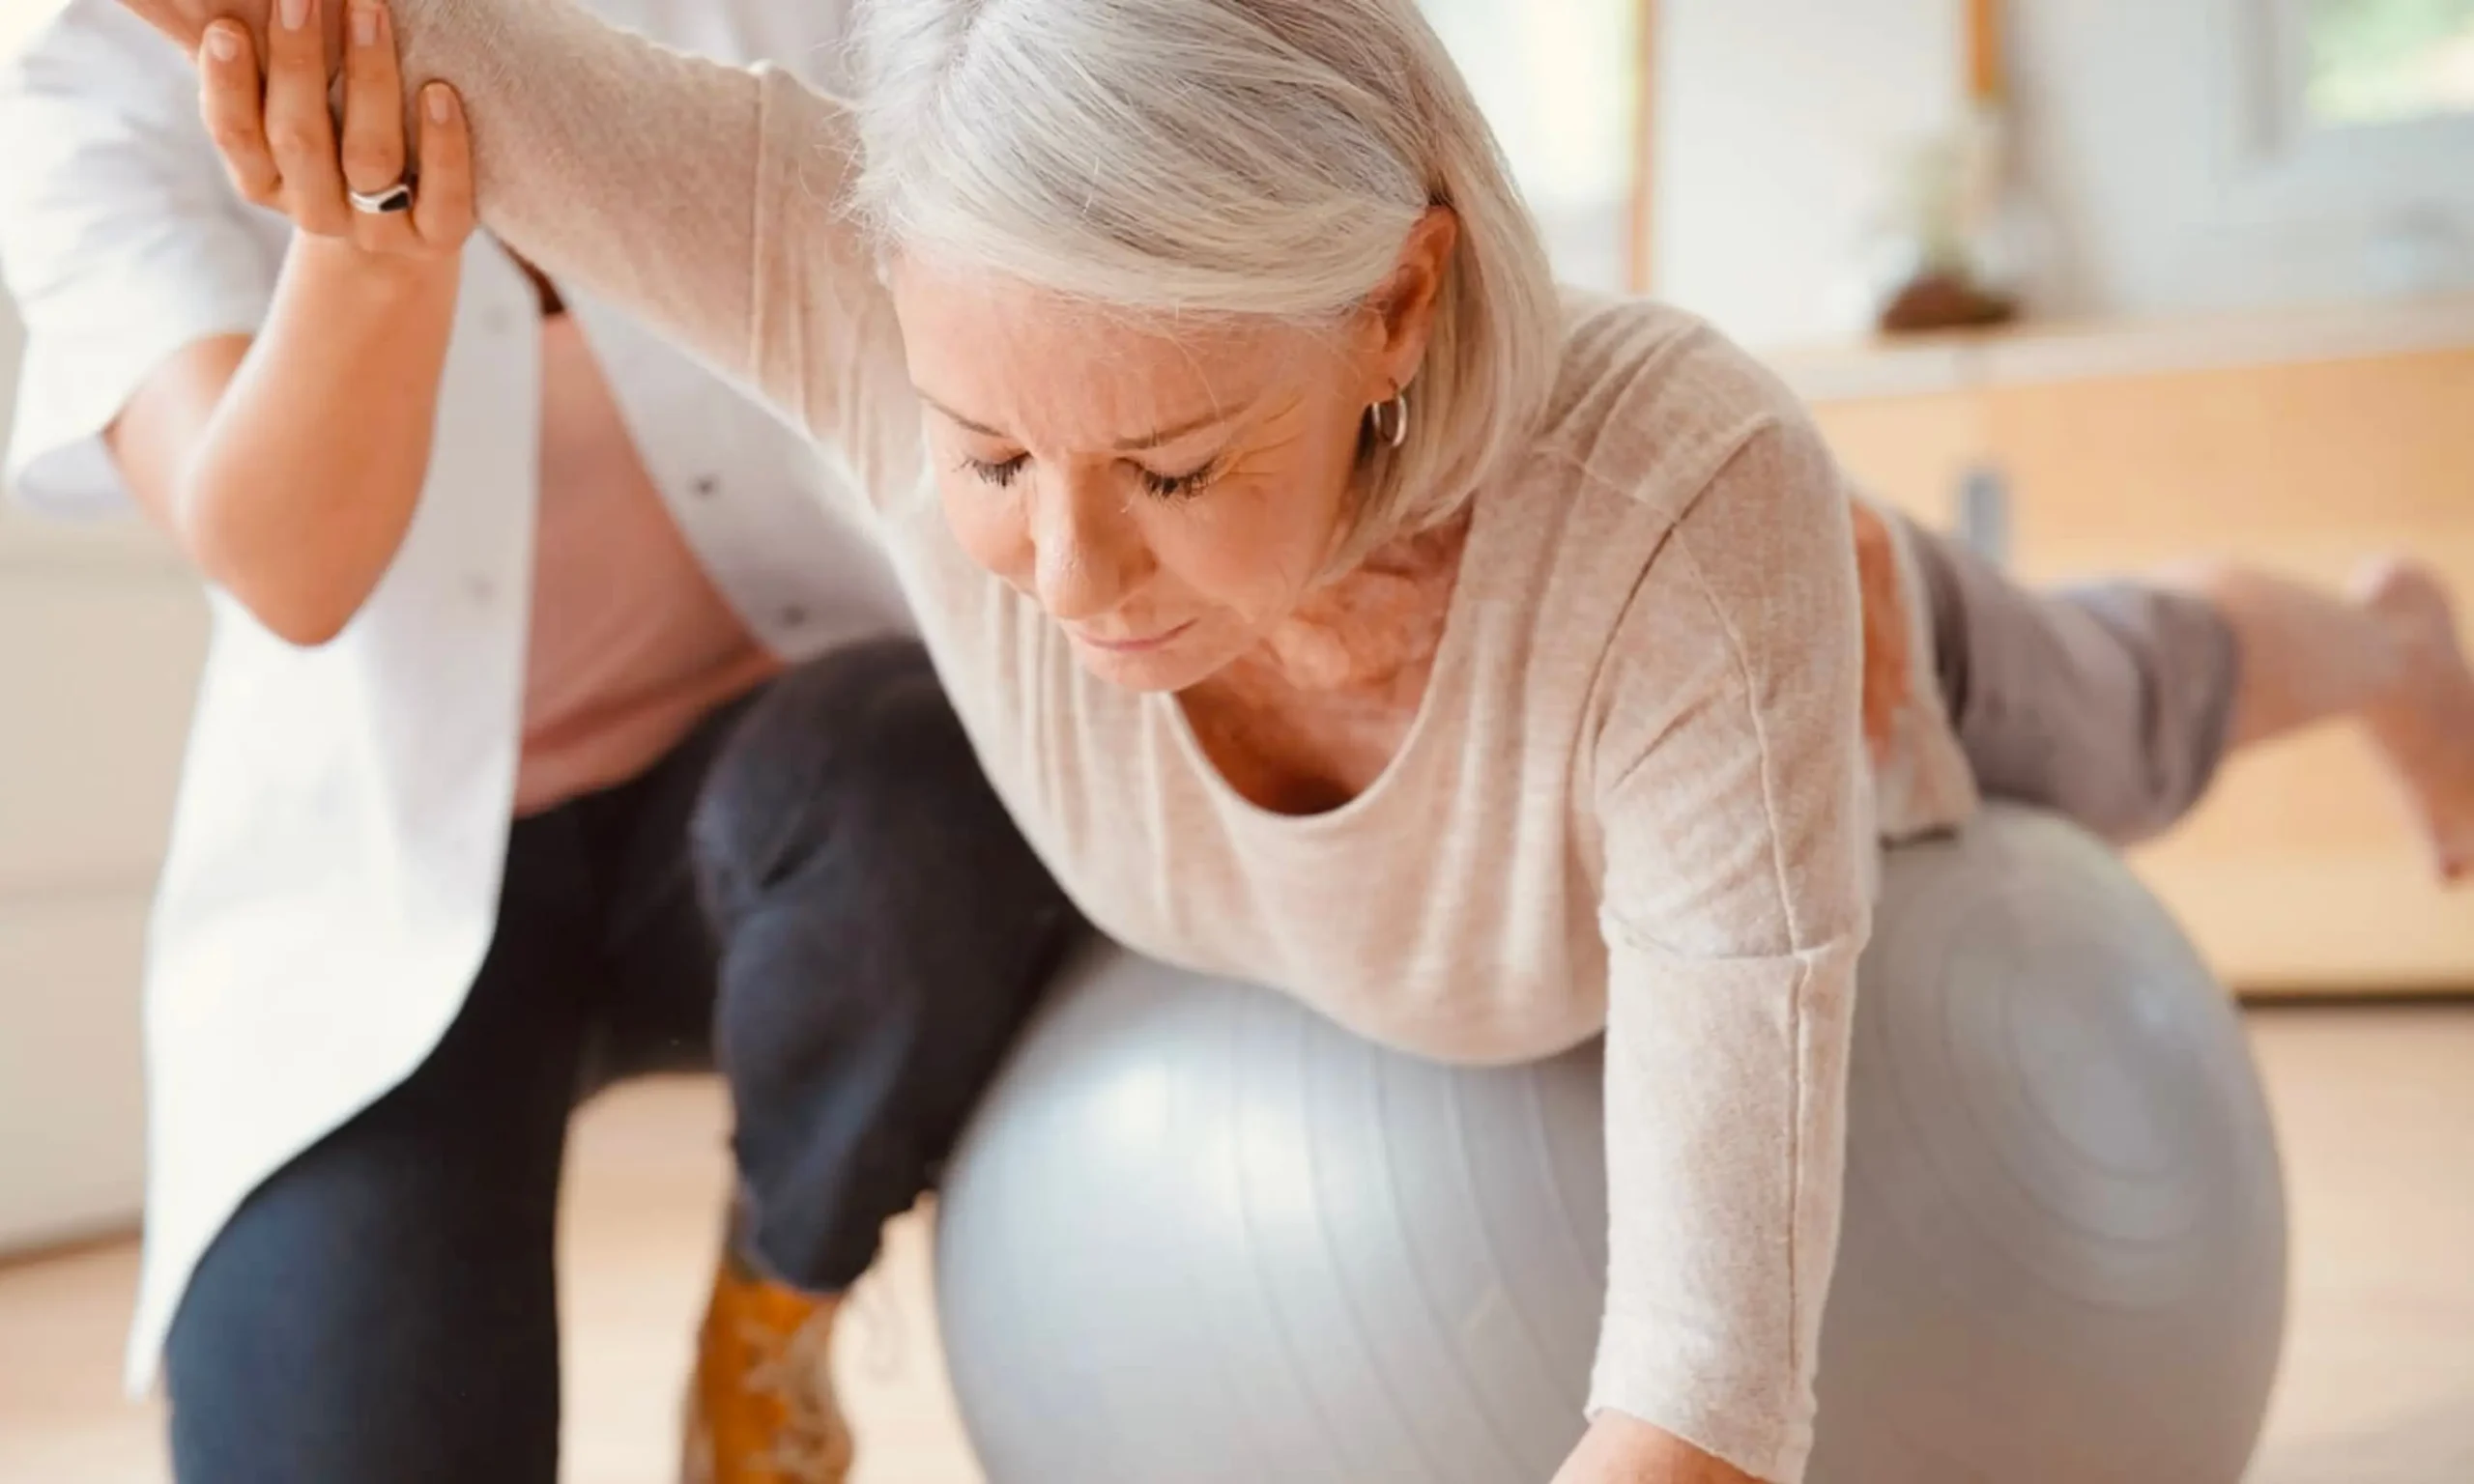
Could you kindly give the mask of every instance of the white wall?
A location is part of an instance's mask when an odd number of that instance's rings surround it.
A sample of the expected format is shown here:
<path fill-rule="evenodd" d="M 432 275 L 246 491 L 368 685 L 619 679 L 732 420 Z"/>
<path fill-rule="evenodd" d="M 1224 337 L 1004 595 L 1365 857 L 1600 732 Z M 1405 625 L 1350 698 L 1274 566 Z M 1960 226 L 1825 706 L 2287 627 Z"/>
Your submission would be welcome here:
<path fill-rule="evenodd" d="M 1813 339 L 1845 328 L 1843 299 L 1888 162 L 1903 144 L 1954 118 L 1962 88 L 1957 0 L 1661 0 L 1655 85 L 1654 290 L 1755 345 Z"/>
<path fill-rule="evenodd" d="M 2054 210 L 2071 249 L 2047 292 L 2061 310 L 2140 315 L 2338 300 L 2474 288 L 2474 261 L 2463 236 L 2474 202 L 2474 124 L 2439 124 L 2312 137 L 2278 98 L 2277 25 L 2296 0 L 2043 0 L 2018 6 L 2014 51 L 2031 186 Z"/>
<path fill-rule="evenodd" d="M 206 625 L 195 584 L 143 529 L 73 530 L 43 525 L 0 503 L 0 1252 L 127 1226 L 139 1212 L 144 1162 L 138 989 L 146 911 L 160 854 Z M 4 427 L 18 373 L 19 328 L 0 296 L 0 427 Z"/>
<path fill-rule="evenodd" d="M 142 529 L 74 530 L 39 524 L 0 501 L 0 1253 L 127 1227 L 141 1210 L 144 1132 L 138 1003 L 144 928 L 206 626 L 195 585 Z M 0 438 L 4 438 L 19 372 L 21 329 L 0 293 Z M 6 55 L 60 0 L 0 0 L 0 55 Z"/>
<path fill-rule="evenodd" d="M 13 406 L 22 346 L 22 330 L 6 292 L 0 290 L 0 429 L 6 429 Z M 6 433 L 0 431 L 0 446 L 5 446 Z"/>
<path fill-rule="evenodd" d="M 1638 56 L 1637 0 L 1421 0 L 1422 7 L 1462 71 L 1512 165 L 1528 203 L 1541 221 L 1559 276 L 1569 282 L 1620 293 L 1627 279 L 1637 100 L 1633 61 Z"/>

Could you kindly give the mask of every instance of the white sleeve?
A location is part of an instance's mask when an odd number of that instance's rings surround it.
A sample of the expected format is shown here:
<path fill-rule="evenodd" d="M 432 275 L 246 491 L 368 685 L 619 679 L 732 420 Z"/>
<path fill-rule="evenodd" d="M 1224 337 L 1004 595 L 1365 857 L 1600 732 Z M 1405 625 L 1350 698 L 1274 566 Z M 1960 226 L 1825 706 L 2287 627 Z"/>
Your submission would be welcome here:
<path fill-rule="evenodd" d="M 255 332 L 266 315 L 280 265 L 282 236 L 233 193 L 197 114 L 195 74 L 179 50 L 110 0 L 75 0 L 0 69 L 0 271 L 27 331 L 16 411 L 0 481 L 32 507 L 57 514 L 103 514 L 126 508 L 129 498 L 100 436 L 147 378 L 180 349 L 213 335 Z"/>

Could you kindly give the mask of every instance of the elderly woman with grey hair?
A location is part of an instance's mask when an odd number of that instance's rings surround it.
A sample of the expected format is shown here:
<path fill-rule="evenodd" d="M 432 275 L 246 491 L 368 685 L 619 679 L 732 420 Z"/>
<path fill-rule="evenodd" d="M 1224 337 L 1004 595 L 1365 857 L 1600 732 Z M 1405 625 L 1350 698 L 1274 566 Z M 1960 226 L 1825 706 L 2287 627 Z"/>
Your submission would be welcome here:
<path fill-rule="evenodd" d="M 392 26 L 352 29 L 402 46 L 435 125 L 472 132 L 482 218 L 530 259 L 629 305 L 763 394 L 853 476 L 985 768 L 1043 860 L 1099 927 L 1145 954 L 1285 989 L 1365 1035 L 1432 1057 L 1503 1063 L 1605 1034 L 1612 1263 L 1587 1434 L 1563 1472 L 1568 1481 L 1798 1479 L 1813 1436 L 1813 1360 L 1836 1238 L 1850 1002 L 1877 840 L 1963 815 L 1981 787 L 2058 807 L 2118 836 L 2158 828 L 2190 804 L 2228 747 L 2339 713 L 2367 720 L 2453 870 L 2474 846 L 2474 698 L 2443 591 L 2416 568 L 2388 566 L 2342 600 L 2238 572 L 2037 598 L 1917 530 L 1863 516 L 1795 400 L 1710 329 L 1658 305 L 1563 294 L 1463 81 L 1410 0 L 902 0 L 862 9 L 856 102 L 822 97 L 782 72 L 696 63 L 604 27 L 557 0 L 394 0 Z M 192 45 L 216 16 L 301 27 L 309 0 L 126 1 Z M 365 148 L 343 162 L 371 210 L 400 198 L 401 153 Z"/>

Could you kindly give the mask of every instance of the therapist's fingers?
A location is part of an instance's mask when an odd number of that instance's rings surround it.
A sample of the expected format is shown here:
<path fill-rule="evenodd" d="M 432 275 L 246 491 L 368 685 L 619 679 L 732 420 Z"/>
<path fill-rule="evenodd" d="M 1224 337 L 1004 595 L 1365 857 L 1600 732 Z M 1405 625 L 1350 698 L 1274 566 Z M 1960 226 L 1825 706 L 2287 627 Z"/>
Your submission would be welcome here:
<path fill-rule="evenodd" d="M 1877 758 L 1885 755 L 1892 744 L 1900 711 L 1908 701 L 1911 685 L 1907 598 L 1902 589 L 1892 531 L 1877 512 L 1860 500 L 1851 501 L 1861 614 L 1862 652 L 1862 721 L 1865 737 Z"/>
<path fill-rule="evenodd" d="M 298 226 L 316 235 L 340 238 L 352 231 L 351 213 L 345 201 L 330 104 L 326 52 L 318 15 L 319 6 L 341 0 L 277 0 L 268 41 L 265 128 L 283 186 L 285 208 Z"/>
<path fill-rule="evenodd" d="M 263 128 L 262 81 L 255 43 L 245 25 L 223 19 L 207 30 L 199 50 L 201 117 L 237 192 L 255 206 L 279 208 L 282 182 Z"/>
<path fill-rule="evenodd" d="M 421 171 L 413 222 L 423 243 L 437 251 L 458 251 L 475 225 L 470 138 L 460 99 L 451 87 L 443 82 L 431 82 L 421 92 L 419 113 L 419 154 Z"/>
<path fill-rule="evenodd" d="M 406 182 L 404 101 L 389 15 L 382 0 L 338 0 L 347 4 L 343 119 L 340 157 L 345 186 L 364 197 L 378 196 Z M 406 197 L 397 197 L 403 204 L 393 211 L 354 213 L 353 237 L 366 250 L 388 252 L 417 251 L 420 243 Z"/>

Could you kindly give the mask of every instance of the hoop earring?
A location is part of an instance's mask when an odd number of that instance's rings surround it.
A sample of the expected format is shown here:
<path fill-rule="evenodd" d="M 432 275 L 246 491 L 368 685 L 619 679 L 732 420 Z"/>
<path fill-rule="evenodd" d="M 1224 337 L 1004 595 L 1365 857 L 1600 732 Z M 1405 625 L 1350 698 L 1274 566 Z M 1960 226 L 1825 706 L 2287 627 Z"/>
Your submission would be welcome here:
<path fill-rule="evenodd" d="M 1403 446 L 1409 431 L 1409 408 L 1405 387 L 1387 401 L 1371 405 L 1367 414 L 1375 438 L 1395 449 Z"/>

